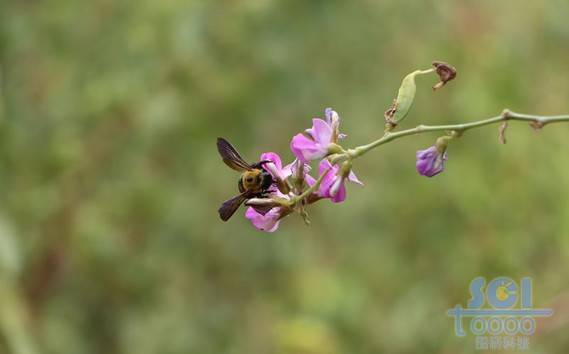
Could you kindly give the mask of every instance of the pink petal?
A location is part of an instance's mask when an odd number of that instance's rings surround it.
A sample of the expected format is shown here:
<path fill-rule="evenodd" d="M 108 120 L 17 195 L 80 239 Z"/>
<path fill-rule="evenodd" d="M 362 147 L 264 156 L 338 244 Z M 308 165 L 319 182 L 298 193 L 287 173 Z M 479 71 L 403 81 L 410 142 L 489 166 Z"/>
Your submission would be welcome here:
<path fill-rule="evenodd" d="M 351 170 L 348 176 L 348 180 L 361 186 L 364 186 L 364 184 L 360 181 L 352 170 Z"/>
<path fill-rule="evenodd" d="M 339 168 L 338 166 L 333 166 L 327 159 L 323 159 L 319 165 L 319 176 L 323 175 L 328 169 L 330 169 L 326 176 L 323 178 L 319 188 L 318 194 L 323 197 L 330 197 L 330 189 L 332 185 L 337 177 L 336 174 Z"/>
<path fill-rule="evenodd" d="M 283 174 L 282 167 L 282 163 L 279 155 L 273 152 L 267 152 L 260 155 L 260 161 L 271 161 L 271 163 L 264 164 L 264 166 L 273 177 L 279 179 L 284 179 Z"/>
<path fill-rule="evenodd" d="M 341 185 L 338 191 L 335 196 L 334 195 L 331 199 L 332 202 L 337 203 L 343 202 L 346 198 L 346 189 L 344 183 L 341 183 Z"/>
<path fill-rule="evenodd" d="M 260 214 L 254 208 L 250 207 L 246 210 L 245 217 L 252 221 L 253 226 L 259 230 L 267 232 L 275 232 L 278 228 L 279 224 L 280 208 L 274 208 L 272 209 L 264 215 Z"/>
<path fill-rule="evenodd" d="M 309 173 L 311 169 L 310 165 L 306 164 L 298 159 L 295 159 L 293 162 L 283 168 L 283 171 L 288 172 L 289 172 L 287 176 L 287 177 L 291 175 L 298 175 L 298 170 L 301 169 L 304 176 L 305 176 Z"/>
<path fill-rule="evenodd" d="M 317 194 L 322 197 L 327 198 L 331 197 L 330 196 L 330 190 L 332 186 L 334 181 L 334 177 L 330 177 L 326 176 L 322 181 L 319 187 Z M 331 172 L 329 172 L 329 175 L 331 175 Z"/>
<path fill-rule="evenodd" d="M 313 185 L 316 183 L 316 179 L 311 176 L 312 175 L 306 174 L 304 177 L 305 180 L 308 185 L 308 186 L 312 186 Z"/>
<path fill-rule="evenodd" d="M 330 163 L 328 159 L 324 159 L 320 161 L 319 166 L 319 175 L 321 175 L 328 169 L 332 170 L 331 171 L 331 172 L 335 172 L 334 169 L 335 166 L 334 166 Z"/>
<path fill-rule="evenodd" d="M 260 161 L 267 160 L 272 161 L 276 167 L 280 170 L 282 169 L 282 164 L 280 156 L 276 153 L 272 152 L 269 152 L 261 154 L 260 159 Z"/>
<path fill-rule="evenodd" d="M 295 159 L 294 161 L 287 165 L 283 167 L 282 171 L 283 179 L 285 179 L 294 173 L 294 169 L 297 163 L 298 163 L 298 159 Z"/>
<path fill-rule="evenodd" d="M 313 121 L 312 135 L 315 141 L 322 146 L 327 147 L 332 141 L 332 135 L 333 131 L 332 127 L 323 120 L 322 119 L 314 118 Z"/>
<path fill-rule="evenodd" d="M 323 157 L 327 154 L 327 148 L 322 148 L 321 145 L 301 134 L 296 134 L 291 141 L 290 147 L 292 151 L 297 158 L 303 162 L 306 162 Z"/>
<path fill-rule="evenodd" d="M 260 215 L 254 208 L 250 207 L 248 208 L 247 209 L 245 215 L 246 218 L 251 219 L 252 219 Z"/>
<path fill-rule="evenodd" d="M 337 194 L 341 186 L 342 187 L 344 184 L 344 179 L 337 176 L 332 184 L 330 188 L 329 193 L 331 197 L 335 197 Z"/>

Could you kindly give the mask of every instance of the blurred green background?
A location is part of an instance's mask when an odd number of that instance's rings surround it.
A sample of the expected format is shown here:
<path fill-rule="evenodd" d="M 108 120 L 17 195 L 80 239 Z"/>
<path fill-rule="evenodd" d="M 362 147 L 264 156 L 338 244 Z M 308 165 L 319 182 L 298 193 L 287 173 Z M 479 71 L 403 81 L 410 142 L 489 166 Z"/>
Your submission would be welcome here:
<path fill-rule="evenodd" d="M 452 145 L 446 172 L 430 180 L 415 173 L 415 151 L 432 144 L 437 135 L 423 135 L 384 146 L 356 162 L 355 171 L 367 187 L 348 186 L 348 199 L 343 204 L 319 203 L 310 209 L 312 226 L 306 227 L 298 216 L 288 217 L 274 235 L 256 231 L 240 212 L 226 224 L 216 215 L 220 202 L 235 194 L 237 174 L 221 162 L 214 145 L 216 136 L 227 137 L 249 161 L 271 150 L 290 160 L 289 140 L 329 105 L 340 113 L 348 147 L 368 142 L 382 135 L 384 110 L 389 106 L 404 75 L 439 59 L 453 64 L 460 71 L 456 80 L 433 94 L 434 76 L 419 77 L 416 104 L 403 126 L 462 122 L 494 116 L 506 107 L 524 113 L 553 114 L 569 113 L 569 3 L 565 1 L 347 1 L 265 0 L 203 1 L 198 0 L 130 1 L 20 0 L 0 2 L 1 119 L 0 124 L 0 353 L 174 353 L 474 353 L 474 337 L 457 338 L 445 310 L 469 299 L 468 285 L 475 276 L 534 277 L 534 305 L 555 308 L 556 316 L 539 324 L 539 333 L 530 339 L 531 353 L 566 353 L 569 349 L 569 146 L 567 125 L 552 125 L 537 133 L 524 124 L 510 124 L 507 145 L 499 145 L 496 126 L 473 131 Z"/>

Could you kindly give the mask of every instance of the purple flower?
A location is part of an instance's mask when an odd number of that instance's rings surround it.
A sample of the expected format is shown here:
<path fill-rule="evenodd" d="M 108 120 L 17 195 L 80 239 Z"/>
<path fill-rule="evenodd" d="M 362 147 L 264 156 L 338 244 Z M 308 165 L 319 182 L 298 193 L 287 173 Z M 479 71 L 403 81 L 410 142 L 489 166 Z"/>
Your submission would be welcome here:
<path fill-rule="evenodd" d="M 416 163 L 416 167 L 419 174 L 429 177 L 432 177 L 438 174 L 444 170 L 444 163 L 448 158 L 445 150 L 442 154 L 436 146 L 432 146 L 424 150 L 417 151 L 416 156 L 417 160 Z"/>
<path fill-rule="evenodd" d="M 319 118 L 314 118 L 312 128 L 306 130 L 307 136 L 303 134 L 298 134 L 293 137 L 290 146 L 293 153 L 300 161 L 305 162 L 326 157 L 330 152 L 330 148 L 337 142 L 338 138 L 342 138 L 346 136 L 339 133 L 339 125 L 340 119 L 338 114 L 330 108 L 325 110 L 326 121 Z"/>
<path fill-rule="evenodd" d="M 282 208 L 278 207 L 275 207 L 271 209 L 266 213 L 264 215 L 255 210 L 253 207 L 249 207 L 246 211 L 245 216 L 248 219 L 252 221 L 253 226 L 259 230 L 267 232 L 273 232 L 277 230 L 280 222 Z"/>
<path fill-rule="evenodd" d="M 310 130 L 311 139 L 302 134 L 298 134 L 293 137 L 290 147 L 295 156 L 300 160 L 306 162 L 324 157 L 328 154 L 328 148 L 332 142 L 332 129 L 324 120 L 317 118 L 313 118 L 313 126 Z"/>
<path fill-rule="evenodd" d="M 280 219 L 283 215 L 284 210 L 283 207 L 279 206 L 267 204 L 266 206 L 260 205 L 253 205 L 248 207 L 245 213 L 245 217 L 251 221 L 254 227 L 261 231 L 270 232 L 276 231 L 279 225 Z M 270 192 L 270 196 L 285 199 L 290 199 L 289 196 L 282 193 L 278 190 L 274 190 Z M 270 200 L 264 198 L 260 200 L 270 202 Z"/>
<path fill-rule="evenodd" d="M 340 166 L 332 165 L 326 158 L 319 163 L 319 175 L 325 174 L 326 170 L 330 169 L 322 181 L 318 191 L 318 195 L 325 198 L 331 198 L 332 202 L 337 203 L 344 201 L 346 197 L 345 181 L 347 180 L 363 186 L 363 183 L 358 179 L 351 169 L 347 175 L 348 176 L 342 176 Z"/>
<path fill-rule="evenodd" d="M 273 152 L 267 152 L 260 155 L 260 161 L 270 161 L 273 163 L 265 163 L 264 168 L 271 174 L 273 178 L 283 181 L 292 174 L 292 166 L 294 162 L 288 165 L 283 168 L 280 156 Z"/>

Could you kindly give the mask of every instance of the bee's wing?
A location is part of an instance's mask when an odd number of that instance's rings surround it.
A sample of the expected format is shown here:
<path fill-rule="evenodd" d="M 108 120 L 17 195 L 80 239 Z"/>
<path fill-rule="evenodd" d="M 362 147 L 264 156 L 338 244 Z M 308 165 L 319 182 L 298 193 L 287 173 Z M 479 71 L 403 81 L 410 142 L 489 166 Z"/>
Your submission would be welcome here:
<path fill-rule="evenodd" d="M 217 140 L 217 147 L 220 154 L 223 160 L 223 162 L 231 168 L 238 171 L 250 170 L 254 168 L 242 159 L 242 158 L 232 145 L 228 141 L 223 138 L 219 137 Z"/>
<path fill-rule="evenodd" d="M 244 192 L 222 203 L 222 204 L 218 211 L 220 216 L 221 220 L 226 221 L 230 218 L 244 201 L 248 199 L 249 194 L 248 192 Z"/>

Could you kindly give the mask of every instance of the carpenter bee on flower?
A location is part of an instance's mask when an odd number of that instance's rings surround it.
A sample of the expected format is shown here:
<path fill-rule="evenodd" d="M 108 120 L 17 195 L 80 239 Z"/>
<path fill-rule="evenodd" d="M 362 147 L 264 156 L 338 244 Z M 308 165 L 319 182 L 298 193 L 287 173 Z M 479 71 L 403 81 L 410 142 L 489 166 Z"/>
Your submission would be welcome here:
<path fill-rule="evenodd" d="M 223 202 L 218 211 L 221 219 L 226 222 L 232 216 L 242 203 L 248 199 L 255 198 L 264 198 L 270 192 L 270 188 L 275 182 L 272 175 L 263 167 L 268 163 L 272 163 L 272 160 L 264 160 L 251 164 L 246 162 L 229 142 L 223 138 L 217 138 L 217 145 L 218 151 L 224 163 L 231 168 L 242 173 L 238 181 L 239 194 Z"/>

